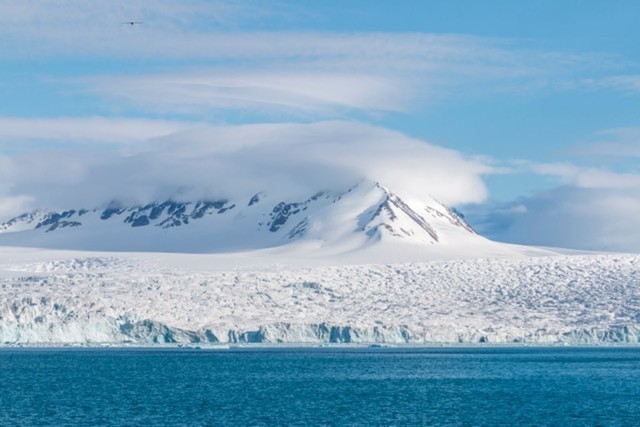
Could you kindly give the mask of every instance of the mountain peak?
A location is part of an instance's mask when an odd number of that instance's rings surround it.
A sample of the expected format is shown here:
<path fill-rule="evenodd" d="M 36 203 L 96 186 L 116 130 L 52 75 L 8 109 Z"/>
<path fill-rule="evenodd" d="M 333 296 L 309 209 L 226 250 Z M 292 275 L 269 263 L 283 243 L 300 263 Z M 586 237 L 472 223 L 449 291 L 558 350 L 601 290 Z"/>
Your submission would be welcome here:
<path fill-rule="evenodd" d="M 273 200 L 267 196 L 268 191 L 258 191 L 249 199 L 211 198 L 205 200 L 183 201 L 167 200 L 139 205 L 127 206 L 120 202 L 113 201 L 101 208 L 25 213 L 0 225 L 0 244 L 74 249 L 209 252 L 221 252 L 256 249 L 287 245 L 295 241 L 318 241 L 323 247 L 341 244 L 354 248 L 389 242 L 402 242 L 421 245 L 456 244 L 456 240 L 478 237 L 462 218 L 432 198 L 423 202 L 407 201 L 379 182 L 355 184 L 343 191 L 318 191 L 305 198 L 294 200 Z"/>

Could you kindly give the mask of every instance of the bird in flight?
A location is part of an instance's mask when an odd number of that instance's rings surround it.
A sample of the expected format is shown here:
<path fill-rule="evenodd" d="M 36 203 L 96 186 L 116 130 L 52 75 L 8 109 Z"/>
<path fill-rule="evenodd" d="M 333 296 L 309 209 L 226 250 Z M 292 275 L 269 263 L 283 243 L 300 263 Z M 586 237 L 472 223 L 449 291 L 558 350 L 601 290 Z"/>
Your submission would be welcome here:
<path fill-rule="evenodd" d="M 142 24 L 144 23 L 140 21 L 124 21 L 126 22 L 122 22 L 122 24 L 130 25 L 132 26 Z"/>

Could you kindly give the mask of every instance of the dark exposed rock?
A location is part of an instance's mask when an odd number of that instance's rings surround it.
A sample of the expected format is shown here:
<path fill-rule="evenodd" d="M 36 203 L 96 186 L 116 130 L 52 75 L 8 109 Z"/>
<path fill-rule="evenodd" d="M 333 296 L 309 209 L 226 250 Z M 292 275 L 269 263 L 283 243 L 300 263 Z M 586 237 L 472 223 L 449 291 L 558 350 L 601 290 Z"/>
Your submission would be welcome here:
<path fill-rule="evenodd" d="M 262 199 L 260 198 L 264 195 L 261 193 L 257 193 L 251 198 L 248 204 L 248 206 L 251 206 L 257 203 Z"/>
<path fill-rule="evenodd" d="M 100 217 L 102 220 L 106 220 L 110 219 L 113 215 L 119 215 L 123 213 L 126 209 L 120 205 L 120 203 L 116 201 L 112 201 L 102 213 Z"/>
<path fill-rule="evenodd" d="M 271 220 L 268 224 L 269 228 L 269 231 L 274 232 L 278 231 L 287 221 L 292 216 L 306 210 L 309 204 L 318 200 L 321 196 L 325 194 L 324 192 L 319 192 L 303 202 L 296 202 L 290 203 L 280 202 L 275 206 L 270 214 Z"/>
<path fill-rule="evenodd" d="M 136 227 L 145 226 L 149 224 L 150 223 L 149 218 L 145 215 L 144 215 L 137 217 L 132 223 L 132 227 Z"/>
<path fill-rule="evenodd" d="M 302 237 L 306 231 L 308 227 L 308 221 L 306 218 L 303 220 L 294 227 L 287 235 L 288 239 L 292 240 L 297 239 Z"/>
<path fill-rule="evenodd" d="M 45 231 L 48 232 L 53 231 L 59 228 L 76 227 L 80 226 L 83 224 L 81 222 L 75 221 L 58 221 L 54 223 Z"/>
<path fill-rule="evenodd" d="M 223 213 L 236 205 L 226 206 L 227 200 L 218 200 L 191 202 L 178 202 L 169 200 L 161 203 L 154 203 L 141 207 L 129 209 L 129 214 L 123 222 L 130 223 L 132 227 L 138 227 L 152 224 L 162 228 L 168 228 L 177 227 L 185 224 L 189 224 L 190 220 L 195 220 L 203 217 L 208 214 L 217 213 Z M 161 221 L 154 224 L 154 221 L 164 218 Z"/>
<path fill-rule="evenodd" d="M 271 232 L 275 232 L 279 230 L 281 226 L 285 224 L 290 216 L 297 214 L 300 210 L 301 203 L 289 203 L 281 202 L 277 205 L 276 205 L 272 211 L 271 216 L 273 218 L 269 225 L 270 225 L 269 229 Z"/>
<path fill-rule="evenodd" d="M 77 212 L 74 210 L 69 210 L 61 213 L 52 212 L 46 215 L 44 219 L 38 223 L 35 227 L 35 229 L 46 228 L 46 232 L 54 231 L 59 228 L 76 227 L 82 225 L 80 221 L 69 221 L 65 219 L 72 217 Z"/>

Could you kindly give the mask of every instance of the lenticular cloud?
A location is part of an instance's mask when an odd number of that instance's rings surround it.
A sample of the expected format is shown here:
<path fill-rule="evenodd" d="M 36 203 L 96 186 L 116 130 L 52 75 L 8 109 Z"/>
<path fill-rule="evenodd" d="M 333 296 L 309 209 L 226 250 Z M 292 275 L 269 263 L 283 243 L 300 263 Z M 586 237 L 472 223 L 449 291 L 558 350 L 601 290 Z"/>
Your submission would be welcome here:
<path fill-rule="evenodd" d="M 284 197 L 296 197 L 318 191 L 343 188 L 363 179 L 379 182 L 399 193 L 414 197 L 430 195 L 447 204 L 480 202 L 486 197 L 486 190 L 481 177 L 492 170 L 480 162 L 466 158 L 457 152 L 414 139 L 397 132 L 356 122 L 333 121 L 308 124 L 269 124 L 213 127 L 196 125 L 160 136 L 153 135 L 141 143 L 137 132 L 135 143 L 114 145 L 93 142 L 65 148 L 64 141 L 53 141 L 60 146 L 46 150 L 34 145 L 31 149 L 12 157 L 5 157 L 5 184 L 2 189 L 6 198 L 28 200 L 33 208 L 95 207 L 114 199 L 140 203 L 166 198 L 243 197 L 265 190 Z"/>

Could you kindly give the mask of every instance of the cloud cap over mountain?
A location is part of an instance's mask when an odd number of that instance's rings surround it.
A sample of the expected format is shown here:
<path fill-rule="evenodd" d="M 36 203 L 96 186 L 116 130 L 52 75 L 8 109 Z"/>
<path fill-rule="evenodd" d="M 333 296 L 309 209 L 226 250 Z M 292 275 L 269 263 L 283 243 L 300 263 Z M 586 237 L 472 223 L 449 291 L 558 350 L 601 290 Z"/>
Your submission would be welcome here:
<path fill-rule="evenodd" d="M 175 131 L 163 121 L 157 130 L 147 121 L 140 123 L 132 121 L 130 127 L 142 126 L 142 130 L 134 132 L 136 140 L 129 144 L 121 140 L 114 148 L 113 141 L 80 143 L 49 150 L 36 145 L 26 152 L 0 158 L 5 165 L 2 170 L 4 205 L 4 214 L 15 214 L 18 208 L 51 208 L 92 207 L 102 205 L 113 199 L 141 203 L 173 197 L 187 199 L 240 196 L 249 197 L 257 191 L 266 191 L 289 198 L 324 190 L 343 189 L 363 179 L 380 182 L 397 192 L 415 197 L 431 195 L 445 204 L 481 202 L 488 195 L 481 176 L 492 172 L 492 168 L 479 160 L 466 157 L 456 151 L 436 146 L 391 130 L 351 121 L 334 121 L 305 124 L 269 124 L 215 127 L 199 125 L 186 129 L 177 126 Z M 147 131 L 151 137 L 140 142 L 140 133 Z M 34 125 L 33 133 L 39 137 L 43 131 Z M 157 136 L 158 130 L 169 129 L 165 135 Z M 63 136 L 67 134 L 58 125 L 58 133 Z M 105 122 L 97 121 L 99 127 L 103 129 Z"/>

